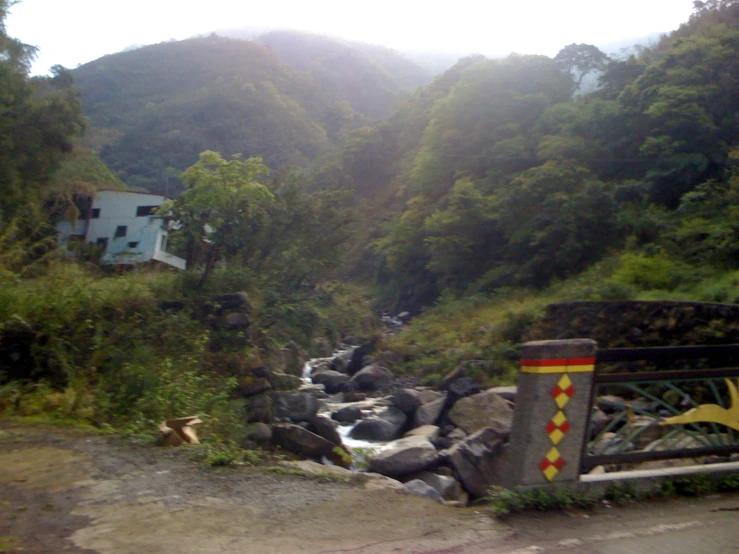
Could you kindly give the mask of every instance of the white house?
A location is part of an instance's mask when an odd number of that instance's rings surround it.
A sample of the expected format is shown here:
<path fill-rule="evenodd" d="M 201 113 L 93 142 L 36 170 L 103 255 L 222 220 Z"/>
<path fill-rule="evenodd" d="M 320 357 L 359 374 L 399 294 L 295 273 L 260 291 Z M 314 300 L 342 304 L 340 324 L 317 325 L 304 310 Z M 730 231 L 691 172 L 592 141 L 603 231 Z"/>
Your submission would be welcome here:
<path fill-rule="evenodd" d="M 103 249 L 101 263 L 130 265 L 155 260 L 185 270 L 187 261 L 166 252 L 169 223 L 167 219 L 154 213 L 167 200 L 166 196 L 154 193 L 119 190 L 100 190 L 87 204 L 75 226 L 65 220 L 55 225 L 60 235 L 60 243 L 65 246 L 72 237 L 87 243 L 100 245 Z"/>

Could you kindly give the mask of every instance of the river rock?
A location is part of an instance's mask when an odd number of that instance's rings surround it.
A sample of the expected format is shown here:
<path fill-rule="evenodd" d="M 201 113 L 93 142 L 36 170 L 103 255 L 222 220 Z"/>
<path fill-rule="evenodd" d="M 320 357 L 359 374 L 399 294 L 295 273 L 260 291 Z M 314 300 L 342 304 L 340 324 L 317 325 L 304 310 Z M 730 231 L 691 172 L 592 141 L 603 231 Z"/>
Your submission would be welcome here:
<path fill-rule="evenodd" d="M 421 405 L 416 411 L 414 416 L 413 427 L 420 427 L 424 425 L 432 425 L 436 424 L 441 414 L 445 404 L 445 399 L 442 395 L 442 397 L 427 403 Z"/>
<path fill-rule="evenodd" d="M 350 436 L 355 439 L 373 441 L 389 441 L 398 437 L 408 418 L 399 410 L 393 407 L 389 407 L 376 416 L 360 421 L 351 431 Z"/>
<path fill-rule="evenodd" d="M 404 488 L 409 493 L 419 496 L 427 497 L 438 501 L 442 500 L 441 494 L 436 489 L 419 479 L 415 479 L 405 483 Z"/>
<path fill-rule="evenodd" d="M 414 477 L 424 482 L 435 489 L 445 501 L 458 501 L 466 504 L 470 500 L 467 494 L 463 489 L 460 483 L 453 477 L 430 472 L 424 472 Z"/>
<path fill-rule="evenodd" d="M 333 370 L 332 358 L 316 358 L 309 361 L 312 370 L 311 375 L 312 378 L 316 374 L 330 370 Z"/>
<path fill-rule="evenodd" d="M 466 438 L 466 439 L 440 454 L 440 462 L 452 467 L 467 492 L 476 497 L 486 496 L 489 487 L 500 483 L 502 478 L 499 457 L 503 451 L 503 439 L 493 428 L 484 428 Z"/>
<path fill-rule="evenodd" d="M 271 424 L 274 418 L 274 401 L 271 394 L 261 394 L 244 399 L 244 410 L 246 421 L 250 423 L 255 422 L 261 422 Z"/>
<path fill-rule="evenodd" d="M 392 380 L 392 373 L 386 368 L 376 365 L 371 365 L 362 369 L 351 377 L 351 382 L 356 383 L 360 390 L 365 391 L 374 391 Z"/>
<path fill-rule="evenodd" d="M 336 445 L 342 445 L 342 441 L 335 424 L 331 419 L 323 415 L 317 415 L 309 422 L 309 429 L 322 437 Z"/>
<path fill-rule="evenodd" d="M 319 356 L 323 357 L 327 357 L 331 356 L 333 352 L 333 348 L 329 342 L 326 338 L 319 338 L 314 340 L 315 349 Z"/>
<path fill-rule="evenodd" d="M 508 402 L 494 392 L 486 391 L 481 393 L 458 400 L 449 412 L 448 417 L 456 426 L 468 433 L 473 433 L 483 428 L 491 426 L 495 422 L 504 423 L 511 427 L 513 419 L 513 411 Z"/>
<path fill-rule="evenodd" d="M 606 413 L 599 409 L 594 407 L 591 414 L 591 440 L 596 436 L 604 429 L 611 419 Z"/>
<path fill-rule="evenodd" d="M 320 406 L 318 399 L 314 396 L 310 394 L 297 392 L 297 393 L 284 392 L 280 393 L 275 393 L 275 417 L 279 419 L 288 419 L 294 422 L 307 422 L 314 418 Z"/>
<path fill-rule="evenodd" d="M 376 347 L 373 341 L 357 347 L 352 351 L 352 355 L 346 368 L 346 373 L 351 376 L 352 376 L 359 372 L 365 365 L 364 360 L 365 356 L 368 356 L 374 353 Z"/>
<path fill-rule="evenodd" d="M 439 427 L 434 425 L 423 425 L 425 426 L 418 427 L 411 430 L 406 433 L 405 436 L 419 436 L 424 437 L 430 441 L 432 441 L 439 436 Z"/>
<path fill-rule="evenodd" d="M 313 458 L 332 457 L 334 456 L 333 450 L 336 445 L 330 441 L 298 425 L 292 424 L 278 424 L 273 426 L 272 431 L 272 443 L 290 452 L 300 455 Z"/>
<path fill-rule="evenodd" d="M 355 406 L 347 406 L 332 414 L 332 419 L 344 425 L 351 424 L 358 420 L 363 418 L 363 412 L 359 407 Z"/>
<path fill-rule="evenodd" d="M 512 403 L 515 403 L 517 394 L 517 386 L 513 385 L 514 386 L 504 386 L 494 387 L 489 390 L 497 394 L 506 400 Z"/>
<path fill-rule="evenodd" d="M 371 454 L 368 459 L 370 471 L 396 478 L 422 471 L 435 463 L 437 459 L 437 452 L 431 443 L 423 437 L 414 436 L 403 438 L 395 441 L 379 452 Z"/>
<path fill-rule="evenodd" d="M 398 391 L 391 397 L 391 404 L 407 415 L 412 416 L 416 410 L 421 404 L 421 396 L 417 390 L 407 388 Z"/>
<path fill-rule="evenodd" d="M 324 385 L 325 389 L 328 394 L 335 394 L 343 391 L 341 386 L 349 380 L 349 376 L 345 374 L 332 370 L 325 370 L 318 372 L 314 371 L 311 376 L 314 384 L 320 384 Z"/>

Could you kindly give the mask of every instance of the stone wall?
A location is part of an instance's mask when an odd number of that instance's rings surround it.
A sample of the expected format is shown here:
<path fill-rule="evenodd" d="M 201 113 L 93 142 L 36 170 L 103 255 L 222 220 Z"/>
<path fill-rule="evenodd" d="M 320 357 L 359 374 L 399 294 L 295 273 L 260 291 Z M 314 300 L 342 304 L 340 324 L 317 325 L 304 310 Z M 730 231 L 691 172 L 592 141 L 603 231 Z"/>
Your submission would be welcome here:
<path fill-rule="evenodd" d="M 552 304 L 546 308 L 544 317 L 525 333 L 524 341 L 575 339 L 573 338 L 590 338 L 595 340 L 600 348 L 726 344 L 739 343 L 739 304 L 672 302 L 611 301 L 607 302 L 576 302 Z"/>

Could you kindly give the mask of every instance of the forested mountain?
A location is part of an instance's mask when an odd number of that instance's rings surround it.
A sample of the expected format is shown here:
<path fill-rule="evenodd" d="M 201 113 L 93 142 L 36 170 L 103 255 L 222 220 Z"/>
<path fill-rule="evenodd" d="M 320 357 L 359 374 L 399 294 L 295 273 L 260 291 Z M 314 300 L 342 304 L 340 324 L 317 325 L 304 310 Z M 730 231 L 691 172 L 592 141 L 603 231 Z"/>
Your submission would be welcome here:
<path fill-rule="evenodd" d="M 378 50 L 374 58 L 339 42 L 312 36 L 276 33 L 263 38 L 264 44 L 215 36 L 159 44 L 104 57 L 74 70 L 76 85 L 81 89 L 83 106 L 92 126 L 90 143 L 125 184 L 173 193 L 181 187 L 177 174 L 195 161 L 200 152 L 209 148 L 227 155 L 262 156 L 270 166 L 305 165 L 341 139 L 351 130 L 386 117 L 396 103 L 408 97 L 415 82 L 421 82 L 423 73 L 410 63 Z"/>
<path fill-rule="evenodd" d="M 612 61 L 589 45 L 569 45 L 556 58 L 514 55 L 502 60 L 468 57 L 419 92 L 387 122 L 355 132 L 342 150 L 323 158 L 314 173 L 316 185 L 352 188 L 366 207 L 365 234 L 355 260 L 355 275 L 374 275 L 396 307 L 417 309 L 431 302 L 443 291 L 489 292 L 508 286 L 538 286 L 576 274 L 615 249 L 649 245 L 655 255 L 690 263 L 739 264 L 734 203 L 739 183 L 739 1 L 715 0 L 698 4 L 689 22 L 637 57 Z M 578 80 L 593 70 L 602 71 L 597 92 L 574 96 Z"/>
<path fill-rule="evenodd" d="M 375 120 L 385 119 L 394 113 L 400 104 L 400 99 L 407 99 L 415 89 L 430 82 L 431 74 L 390 49 L 380 46 L 337 40 L 318 35 L 292 31 L 273 31 L 259 36 L 256 40 L 269 48 L 293 68 L 311 75 L 316 81 L 325 95 L 332 98 L 342 98 L 356 111 Z"/>

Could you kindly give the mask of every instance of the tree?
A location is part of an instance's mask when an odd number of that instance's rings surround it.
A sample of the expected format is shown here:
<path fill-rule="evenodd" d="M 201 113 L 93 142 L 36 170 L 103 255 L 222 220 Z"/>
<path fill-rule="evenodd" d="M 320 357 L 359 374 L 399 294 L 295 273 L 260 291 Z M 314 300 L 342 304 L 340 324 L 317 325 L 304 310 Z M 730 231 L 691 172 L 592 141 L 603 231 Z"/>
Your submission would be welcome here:
<path fill-rule="evenodd" d="M 206 151 L 200 154 L 199 161 L 186 170 L 182 177 L 187 188 L 178 199 L 163 206 L 159 211 L 169 214 L 178 223 L 180 234 L 184 239 L 189 267 L 194 269 L 201 261 L 205 266 L 198 287 L 202 287 L 219 258 L 226 254 L 234 254 L 244 245 L 249 226 L 260 208 L 270 203 L 274 197 L 267 187 L 257 182 L 257 178 L 268 173 L 268 169 L 262 162 L 261 158 L 250 158 L 243 162 L 237 154 L 230 161 L 224 160 L 218 152 Z"/>
<path fill-rule="evenodd" d="M 558 53 L 554 59 L 555 62 L 565 74 L 573 75 L 576 78 L 575 91 L 579 89 L 585 76 L 593 71 L 601 69 L 609 59 L 607 55 L 593 45 L 573 43 L 565 47 Z"/>

